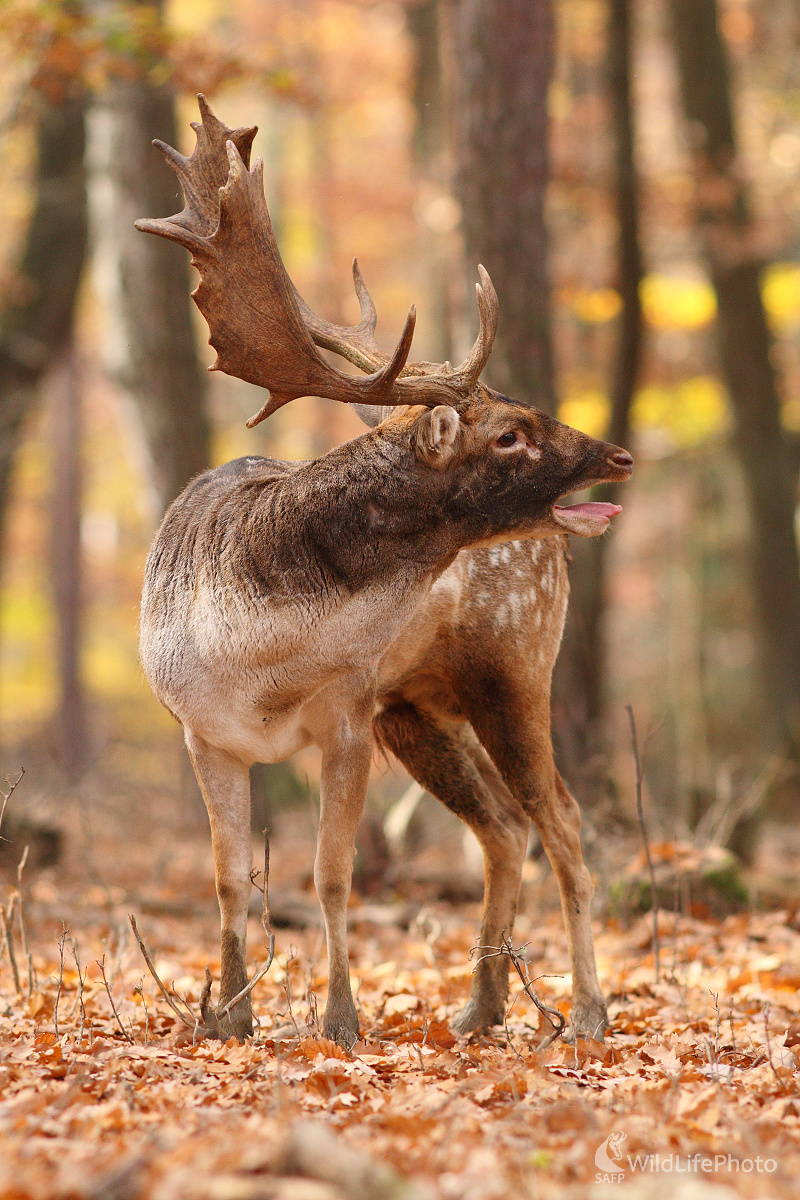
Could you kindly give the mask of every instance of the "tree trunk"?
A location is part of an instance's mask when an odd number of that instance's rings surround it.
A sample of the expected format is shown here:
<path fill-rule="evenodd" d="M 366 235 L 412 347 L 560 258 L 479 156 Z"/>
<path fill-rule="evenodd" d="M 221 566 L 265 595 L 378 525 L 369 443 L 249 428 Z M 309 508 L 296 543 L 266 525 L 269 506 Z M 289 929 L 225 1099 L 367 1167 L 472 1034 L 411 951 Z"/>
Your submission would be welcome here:
<path fill-rule="evenodd" d="M 173 94 L 167 86 L 154 86 L 145 76 L 114 82 L 90 116 L 93 233 L 99 264 L 99 279 L 107 288 L 106 305 L 112 335 L 106 339 L 106 367 L 135 401 L 140 413 L 152 463 L 154 484 L 165 509 L 191 478 L 208 466 L 209 429 L 205 411 L 206 379 L 197 355 L 191 309 L 188 259 L 185 252 L 162 239 L 140 234 L 134 227 L 135 218 L 168 216 L 181 209 L 179 182 L 152 145 L 154 137 L 176 146 L 177 141 Z"/>
<path fill-rule="evenodd" d="M 65 347 L 71 335 L 76 301 L 87 245 L 86 185 L 84 167 L 84 101 L 82 97 L 68 97 L 58 104 L 41 101 L 36 130 L 36 168 L 33 211 L 13 298 L 0 317 L 0 533 L 7 503 L 10 473 L 24 418 L 32 406 L 40 380 Z"/>
<path fill-rule="evenodd" d="M 493 278 L 501 303 L 500 325 L 487 377 L 494 386 L 518 400 L 553 412 L 556 406 L 550 333 L 544 201 L 548 172 L 547 127 L 547 95 L 553 68 L 553 22 L 549 0 L 460 0 L 453 10 L 453 36 L 456 65 L 454 117 L 457 149 L 457 188 L 463 211 L 463 230 L 470 273 L 481 261 Z"/>
<path fill-rule="evenodd" d="M 59 685 L 58 741 L 61 761 L 68 775 L 73 781 L 79 778 L 86 764 L 87 744 L 85 699 L 81 669 L 82 566 L 80 536 L 82 481 L 81 458 L 81 414 L 80 375 L 74 346 L 68 345 L 53 379 L 52 443 L 54 456 L 51 544 L 54 595 L 57 624 Z"/>
<path fill-rule="evenodd" d="M 453 269 L 461 257 L 460 240 L 457 233 L 458 207 L 451 199 L 453 188 L 453 166 L 449 133 L 452 98 L 447 84 L 452 72 L 448 68 L 450 53 L 450 12 L 447 0 L 425 0 L 406 9 L 407 26 L 415 52 L 412 97 L 415 113 L 413 149 L 416 168 L 425 185 L 422 214 L 421 249 L 431 310 L 431 333 L 427 357 L 436 363 L 456 359 L 455 337 L 456 315 L 463 307 L 463 280 L 460 272 Z"/>
<path fill-rule="evenodd" d="M 643 327 L 639 288 L 643 274 L 643 258 L 640 239 L 638 193 L 635 160 L 635 134 L 631 100 L 632 0 L 610 0 L 608 23 L 607 74 L 615 159 L 615 203 L 618 225 L 617 287 L 623 300 L 611 388 L 611 415 L 608 439 L 617 445 L 627 446 L 630 433 L 630 408 L 640 368 Z M 560 678 L 560 690 L 582 698 L 580 705 L 571 704 L 571 722 L 567 713 L 559 724 L 565 756 L 572 763 L 600 744 L 599 722 L 603 714 L 607 691 L 607 670 L 603 624 L 606 602 L 608 537 L 578 541 L 573 547 L 574 560 L 570 618 L 560 659 L 565 675 L 570 666 L 569 679 Z M 616 503 L 624 494 L 618 484 L 603 487 L 602 499 Z"/>
<path fill-rule="evenodd" d="M 670 0 L 682 95 L 696 183 L 695 207 L 697 227 L 718 301 L 718 332 L 721 358 L 735 416 L 735 440 L 750 501 L 752 532 L 752 586 L 760 627 L 759 652 L 768 738 L 800 746 L 800 564 L 794 528 L 796 481 L 791 452 L 781 432 L 779 395 L 770 355 L 771 340 L 758 284 L 763 264 L 758 254 L 747 190 L 737 164 L 737 150 L 729 68 L 718 25 L 716 0 Z"/>

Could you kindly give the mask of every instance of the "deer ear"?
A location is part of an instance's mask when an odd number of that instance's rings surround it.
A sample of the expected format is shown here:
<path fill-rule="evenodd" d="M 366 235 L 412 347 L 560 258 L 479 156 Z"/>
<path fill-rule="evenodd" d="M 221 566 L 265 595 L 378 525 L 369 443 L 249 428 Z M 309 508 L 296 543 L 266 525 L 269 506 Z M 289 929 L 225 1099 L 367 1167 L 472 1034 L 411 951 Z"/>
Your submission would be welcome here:
<path fill-rule="evenodd" d="M 428 465 L 438 470 L 444 470 L 454 454 L 454 445 L 460 426 L 459 416 L 453 408 L 446 405 L 440 405 L 426 411 L 415 423 L 413 438 L 413 447 L 418 457 Z"/>

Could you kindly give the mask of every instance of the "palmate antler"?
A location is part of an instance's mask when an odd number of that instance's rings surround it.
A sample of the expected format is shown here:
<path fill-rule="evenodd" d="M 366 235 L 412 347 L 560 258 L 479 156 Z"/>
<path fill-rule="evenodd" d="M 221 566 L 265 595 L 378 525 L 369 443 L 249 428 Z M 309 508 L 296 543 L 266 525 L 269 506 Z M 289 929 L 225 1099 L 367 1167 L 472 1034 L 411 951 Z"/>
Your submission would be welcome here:
<path fill-rule="evenodd" d="M 136 228 L 175 240 L 190 251 L 201 278 L 193 297 L 208 323 L 217 359 L 212 368 L 269 389 L 270 399 L 247 423 L 251 428 L 291 400 L 308 394 L 345 402 L 379 406 L 446 404 L 458 408 L 473 388 L 488 360 L 497 326 L 497 298 L 487 272 L 481 267 L 477 288 L 481 328 L 472 352 L 459 368 L 426 369 L 424 374 L 400 376 L 409 355 L 415 321 L 415 308 L 411 308 L 400 341 L 390 357 L 375 343 L 376 310 L 354 261 L 354 282 L 361 307 L 361 322 L 352 328 L 323 321 L 302 300 L 284 269 L 271 223 L 263 191 L 263 162 L 259 157 L 249 169 L 250 150 L 257 127 L 230 129 L 215 118 L 202 94 L 198 97 L 203 124 L 192 123 L 198 142 L 190 159 L 161 142 L 155 142 L 180 180 L 184 195 L 183 211 L 171 218 L 137 220 Z M 369 374 L 362 378 L 339 371 L 319 353 L 317 346 L 332 350 Z"/>

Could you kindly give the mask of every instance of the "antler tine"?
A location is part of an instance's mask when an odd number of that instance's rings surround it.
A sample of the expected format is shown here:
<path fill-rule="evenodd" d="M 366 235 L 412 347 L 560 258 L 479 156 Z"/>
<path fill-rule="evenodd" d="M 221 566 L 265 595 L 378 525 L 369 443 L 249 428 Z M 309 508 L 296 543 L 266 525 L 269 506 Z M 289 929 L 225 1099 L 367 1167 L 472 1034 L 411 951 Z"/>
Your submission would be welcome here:
<path fill-rule="evenodd" d="M 190 123 L 197 139 L 193 154 L 188 158 L 159 139 L 153 143 L 179 178 L 184 196 L 184 208 L 181 213 L 163 220 L 203 236 L 210 236 L 216 229 L 219 218 L 219 189 L 227 182 L 229 167 L 226 145 L 229 140 L 234 142 L 248 168 L 253 140 L 258 130 L 257 126 L 230 129 L 215 116 L 201 92 L 197 97 L 202 121 Z M 136 226 L 169 237 L 174 236 L 165 228 L 156 228 L 158 222 L 150 220 L 146 225 Z"/>
<path fill-rule="evenodd" d="M 470 354 L 454 372 L 452 379 L 455 386 L 466 391 L 471 390 L 485 368 L 492 350 L 499 319 L 499 305 L 498 298 L 490 277 L 483 265 L 478 265 L 479 282 L 475 284 L 480 320 L 480 329 Z"/>
<path fill-rule="evenodd" d="M 391 391 L 407 361 L 412 342 L 416 319 L 416 308 L 412 304 L 401 337 L 391 358 L 387 360 L 382 368 L 365 378 L 341 375 L 342 380 L 349 381 L 361 389 L 358 396 L 331 396 L 331 391 L 324 391 L 324 395 L 347 402 L 382 407 L 394 407 L 406 404 L 423 403 L 430 405 L 438 403 L 448 403 L 455 406 L 455 398 L 441 396 L 432 401 L 401 393 L 399 398 L 391 399 Z M 270 400 L 255 414 L 246 421 L 247 428 L 254 427 L 292 399 L 291 395 L 281 395 L 271 390 Z M 418 384 L 418 380 L 400 381 L 400 387 L 411 383 Z M 211 369 L 221 369 L 215 364 Z"/>
<path fill-rule="evenodd" d="M 351 327 L 341 326 L 324 320 L 317 316 L 300 296 L 295 292 L 304 321 L 316 345 L 334 352 L 364 371 L 371 372 L 388 361 L 390 357 L 375 343 L 374 332 L 377 322 L 377 310 L 364 282 L 357 259 L 353 258 L 352 268 L 355 289 L 361 312 L 361 319 L 358 325 Z"/>

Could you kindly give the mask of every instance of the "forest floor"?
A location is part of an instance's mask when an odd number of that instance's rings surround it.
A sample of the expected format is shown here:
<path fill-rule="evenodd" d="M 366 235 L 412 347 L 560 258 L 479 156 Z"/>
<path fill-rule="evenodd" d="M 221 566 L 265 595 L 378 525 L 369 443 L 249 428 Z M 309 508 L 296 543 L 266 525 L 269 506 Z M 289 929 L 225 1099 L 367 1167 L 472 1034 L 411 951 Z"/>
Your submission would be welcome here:
<path fill-rule="evenodd" d="M 714 921 L 662 913 L 659 981 L 655 976 L 651 918 L 643 917 L 625 931 L 607 920 L 596 926 L 599 971 L 613 1026 L 604 1044 L 590 1041 L 539 1049 L 538 1014 L 514 974 L 507 1025 L 490 1036 L 454 1037 L 447 1024 L 468 993 L 479 904 L 434 902 L 410 915 L 409 903 L 352 901 L 351 961 L 363 1036 L 350 1055 L 321 1037 L 316 1016 L 323 1008 L 327 982 L 320 928 L 278 929 L 275 962 L 253 994 L 259 1034 L 247 1044 L 194 1041 L 157 992 L 127 921 L 133 911 L 161 978 L 197 1011 L 207 962 L 218 979 L 217 925 L 206 843 L 202 872 L 170 866 L 160 882 L 132 883 L 120 860 L 113 887 L 72 874 L 39 874 L 23 887 L 25 924 L 34 977 L 31 983 L 15 917 L 15 944 L 21 991 L 15 990 L 7 950 L 0 968 L 0 1200 L 387 1200 L 676 1196 L 684 1200 L 732 1200 L 736 1196 L 797 1196 L 800 1162 L 800 924 L 788 911 L 752 912 Z M 540 998 L 567 1014 L 570 966 L 559 912 L 523 915 L 517 932 Z M 264 961 L 264 937 L 256 911 L 250 928 L 250 959 Z M 13 880 L 0 885 L 0 901 L 7 903 Z"/>

